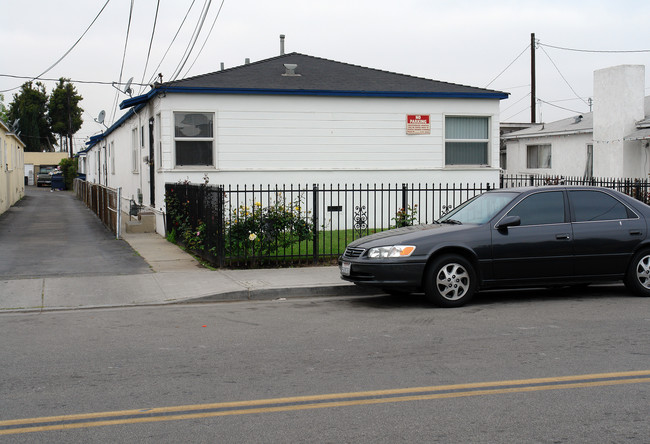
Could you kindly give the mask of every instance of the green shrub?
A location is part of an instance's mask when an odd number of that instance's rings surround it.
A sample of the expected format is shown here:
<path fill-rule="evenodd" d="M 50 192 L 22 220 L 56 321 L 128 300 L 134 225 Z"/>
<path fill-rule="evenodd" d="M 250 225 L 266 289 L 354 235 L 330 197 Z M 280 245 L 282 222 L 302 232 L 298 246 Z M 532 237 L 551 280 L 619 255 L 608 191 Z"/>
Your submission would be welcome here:
<path fill-rule="evenodd" d="M 67 190 L 73 190 L 73 182 L 77 175 L 78 164 L 77 163 L 77 158 L 65 158 L 60 161 L 59 165 L 61 169 L 64 179 L 65 186 Z"/>
<path fill-rule="evenodd" d="M 226 253 L 232 256 L 241 256 L 270 255 L 287 248 L 301 241 L 311 239 L 313 235 L 313 225 L 308 221 L 307 212 L 303 217 L 299 198 L 296 202 L 285 204 L 277 200 L 264 208 L 260 202 L 254 203 L 252 207 L 242 205 L 234 210 L 231 219 L 226 222 L 226 240 L 225 245 Z"/>

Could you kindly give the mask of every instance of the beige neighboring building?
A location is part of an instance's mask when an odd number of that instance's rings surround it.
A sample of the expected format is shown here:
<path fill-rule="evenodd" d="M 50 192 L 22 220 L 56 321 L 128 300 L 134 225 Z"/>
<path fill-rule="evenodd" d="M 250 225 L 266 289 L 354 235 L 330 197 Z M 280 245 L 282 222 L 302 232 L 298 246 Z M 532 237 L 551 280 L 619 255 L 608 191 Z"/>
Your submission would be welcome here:
<path fill-rule="evenodd" d="M 24 196 L 24 151 L 25 145 L 6 123 L 0 120 L 0 215 Z"/>
<path fill-rule="evenodd" d="M 25 152 L 24 170 L 24 174 L 27 179 L 27 185 L 37 185 L 36 180 L 41 168 L 48 169 L 58 166 L 62 159 L 68 158 L 68 152 Z"/>

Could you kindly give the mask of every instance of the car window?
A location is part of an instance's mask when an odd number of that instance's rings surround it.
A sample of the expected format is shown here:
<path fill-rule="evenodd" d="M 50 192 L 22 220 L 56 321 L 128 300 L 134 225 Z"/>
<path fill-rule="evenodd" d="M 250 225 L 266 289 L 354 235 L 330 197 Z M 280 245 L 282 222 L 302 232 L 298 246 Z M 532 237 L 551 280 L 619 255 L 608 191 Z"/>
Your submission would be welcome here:
<path fill-rule="evenodd" d="M 530 195 L 519 203 L 508 212 L 508 216 L 519 216 L 521 220 L 521 226 L 530 225 L 565 223 L 565 210 L 563 192 L 559 191 L 552 192 L 542 192 Z"/>
<path fill-rule="evenodd" d="M 506 206 L 510 202 L 517 196 L 517 193 L 509 192 L 488 192 L 480 195 L 466 202 L 440 218 L 440 223 L 449 220 L 455 220 L 462 223 L 482 224 L 487 222 Z"/>
<path fill-rule="evenodd" d="M 574 220 L 578 222 L 611 220 L 626 219 L 634 216 L 629 212 L 626 206 L 616 199 L 605 193 L 597 191 L 586 191 L 570 191 L 569 193 L 574 213 Z"/>

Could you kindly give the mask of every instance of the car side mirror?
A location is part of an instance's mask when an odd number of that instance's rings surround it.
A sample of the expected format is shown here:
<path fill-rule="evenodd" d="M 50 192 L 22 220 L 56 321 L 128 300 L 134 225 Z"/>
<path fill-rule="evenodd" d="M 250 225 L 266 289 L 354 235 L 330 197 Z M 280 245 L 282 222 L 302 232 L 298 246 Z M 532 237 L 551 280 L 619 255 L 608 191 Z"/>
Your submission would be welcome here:
<path fill-rule="evenodd" d="M 518 226 L 521 224 L 521 220 L 519 216 L 506 216 L 500 220 L 495 226 L 496 229 L 500 231 L 507 230 L 508 227 Z"/>

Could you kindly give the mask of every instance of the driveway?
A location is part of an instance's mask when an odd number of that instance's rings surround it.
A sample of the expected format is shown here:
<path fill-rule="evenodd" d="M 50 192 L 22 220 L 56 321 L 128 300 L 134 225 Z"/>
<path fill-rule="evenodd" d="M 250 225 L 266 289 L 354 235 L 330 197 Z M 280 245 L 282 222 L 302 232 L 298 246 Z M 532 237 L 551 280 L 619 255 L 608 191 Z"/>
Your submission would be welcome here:
<path fill-rule="evenodd" d="M 32 187 L 26 187 L 24 198 L 0 216 L 0 279 L 18 279 L 36 277 L 61 276 L 85 276 L 118 275 L 152 273 L 149 265 L 124 240 L 116 240 L 114 234 L 107 230 L 95 215 L 71 192 L 52 192 L 48 189 Z"/>

